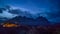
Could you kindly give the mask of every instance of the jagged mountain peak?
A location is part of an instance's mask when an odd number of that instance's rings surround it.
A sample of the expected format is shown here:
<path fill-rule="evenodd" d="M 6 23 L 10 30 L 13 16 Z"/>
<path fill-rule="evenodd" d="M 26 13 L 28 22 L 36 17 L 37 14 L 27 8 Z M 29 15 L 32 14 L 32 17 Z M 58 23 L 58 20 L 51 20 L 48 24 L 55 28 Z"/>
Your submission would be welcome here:
<path fill-rule="evenodd" d="M 23 18 L 22 16 L 18 16 L 14 18 L 9 20 L 10 21 L 13 23 L 17 22 L 18 24 L 23 24 L 23 25 L 42 25 L 43 26 L 43 25 L 49 25 L 49 21 L 47 20 L 44 17 L 42 17 L 43 19 L 40 18 L 38 19 L 36 18 L 37 19 L 29 18 L 24 16 Z M 40 20 L 39 19 L 40 19 Z"/>

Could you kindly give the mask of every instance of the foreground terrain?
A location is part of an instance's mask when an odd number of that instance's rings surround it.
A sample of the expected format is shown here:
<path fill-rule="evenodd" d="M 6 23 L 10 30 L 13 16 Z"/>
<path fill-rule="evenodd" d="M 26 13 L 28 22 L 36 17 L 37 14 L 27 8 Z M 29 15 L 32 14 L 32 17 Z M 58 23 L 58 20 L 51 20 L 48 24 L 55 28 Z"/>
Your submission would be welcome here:
<path fill-rule="evenodd" d="M 14 26 L 9 26 L 10 24 L 6 25 L 6 26 L 8 26 L 8 27 L 3 27 L 3 25 L 0 25 L 0 34 L 60 34 L 60 24 L 59 23 L 58 24 L 57 23 L 52 25 L 48 25 L 48 26 L 30 26 L 30 25 L 25 25 L 23 26 L 23 25 L 19 25 L 19 26 L 15 27 Z M 16 25 L 18 25 L 17 23 Z M 11 23 L 12 24 L 12 23 Z"/>

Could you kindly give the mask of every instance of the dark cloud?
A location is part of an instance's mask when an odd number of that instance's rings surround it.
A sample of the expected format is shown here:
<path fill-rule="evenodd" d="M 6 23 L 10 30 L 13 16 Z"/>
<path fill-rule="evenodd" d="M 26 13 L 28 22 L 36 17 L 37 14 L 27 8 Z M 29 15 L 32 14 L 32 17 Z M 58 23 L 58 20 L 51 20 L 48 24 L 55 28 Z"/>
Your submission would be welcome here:
<path fill-rule="evenodd" d="M 18 9 L 15 9 L 8 11 L 9 13 L 16 14 L 20 16 L 22 16 L 31 17 L 32 15 L 30 12 L 26 11 L 21 11 L 23 10 L 16 8 Z"/>
<path fill-rule="evenodd" d="M 0 8 L 0 13 L 4 13 L 3 12 Z"/>

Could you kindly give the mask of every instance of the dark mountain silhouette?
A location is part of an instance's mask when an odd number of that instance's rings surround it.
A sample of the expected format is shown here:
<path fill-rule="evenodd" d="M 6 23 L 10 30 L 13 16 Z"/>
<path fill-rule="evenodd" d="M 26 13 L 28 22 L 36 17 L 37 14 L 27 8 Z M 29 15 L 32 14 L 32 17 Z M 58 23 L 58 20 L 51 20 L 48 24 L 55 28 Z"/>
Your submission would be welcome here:
<path fill-rule="evenodd" d="M 33 25 L 31 26 L 36 25 L 41 25 L 46 26 L 44 25 L 49 25 L 49 21 L 44 17 L 41 16 L 35 19 L 26 17 L 24 16 L 25 17 L 19 16 L 16 17 L 6 21 L 9 21 L 7 22 L 16 23 L 17 21 L 18 24 L 27 25 Z"/>
<path fill-rule="evenodd" d="M 48 24 L 50 22 L 44 17 L 41 16 L 37 18 L 36 21 L 42 25 L 43 24 Z"/>

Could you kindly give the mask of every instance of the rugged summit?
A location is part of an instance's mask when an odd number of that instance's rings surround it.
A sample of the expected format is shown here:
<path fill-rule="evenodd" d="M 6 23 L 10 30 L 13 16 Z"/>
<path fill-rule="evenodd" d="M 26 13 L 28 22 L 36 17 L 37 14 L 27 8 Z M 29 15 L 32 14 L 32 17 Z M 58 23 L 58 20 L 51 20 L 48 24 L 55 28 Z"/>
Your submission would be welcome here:
<path fill-rule="evenodd" d="M 18 17 L 15 17 L 9 20 L 7 20 L 8 22 L 15 23 L 17 22 L 18 24 L 27 25 L 33 25 L 31 26 L 36 25 L 48 25 L 49 23 L 49 22 L 46 18 L 41 16 L 36 18 L 37 19 L 30 18 L 23 16 L 25 17 L 20 16 L 16 16 Z"/>

